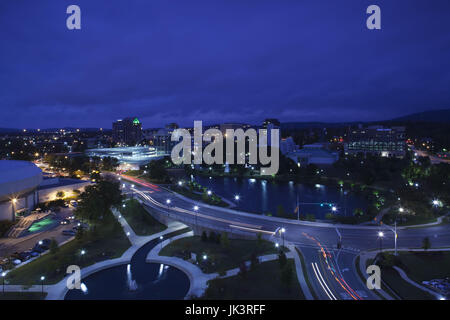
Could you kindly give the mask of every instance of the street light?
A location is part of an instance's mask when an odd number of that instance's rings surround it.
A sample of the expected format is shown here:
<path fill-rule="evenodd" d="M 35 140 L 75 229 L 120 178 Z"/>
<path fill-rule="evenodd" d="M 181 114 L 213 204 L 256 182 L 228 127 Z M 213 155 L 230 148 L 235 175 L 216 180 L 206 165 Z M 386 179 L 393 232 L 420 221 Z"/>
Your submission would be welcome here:
<path fill-rule="evenodd" d="M 234 199 L 237 201 L 241 198 L 240 197 L 239 195 L 235 195 Z"/>
<path fill-rule="evenodd" d="M 285 238 L 284 233 L 285 235 L 286 230 L 283 226 L 281 229 L 281 233 L 283 242 L 283 248 L 285 245 Z"/>
<path fill-rule="evenodd" d="M 2 272 L 1 277 L 2 275 L 3 281 L 3 294 L 5 291 L 5 280 L 6 272 Z"/>
<path fill-rule="evenodd" d="M 44 291 L 44 284 L 45 276 L 41 276 L 40 278 L 41 282 L 41 284 L 42 294 Z"/>
<path fill-rule="evenodd" d="M 161 248 L 162 250 L 162 245 L 164 237 L 162 235 L 158 238 L 160 239 Z"/>
<path fill-rule="evenodd" d="M 205 255 L 207 254 L 203 255 L 203 260 L 207 260 L 207 255 Z"/>
<path fill-rule="evenodd" d="M 198 233 L 198 222 L 197 224 L 198 216 L 198 212 L 199 208 L 196 204 L 193 208 L 195 213 L 195 225 Z"/>
<path fill-rule="evenodd" d="M 209 197 L 212 193 L 212 191 L 210 190 L 209 191 L 208 189 L 207 194 Z"/>
<path fill-rule="evenodd" d="M 400 213 L 403 213 L 404 212 L 404 208 L 400 207 L 399 210 Z"/>
<path fill-rule="evenodd" d="M 380 253 L 382 250 L 382 240 L 384 236 L 384 233 L 381 231 L 378 232 L 378 237 L 380 240 Z"/>
<path fill-rule="evenodd" d="M 333 212 L 336 212 L 337 211 L 337 207 L 333 206 L 332 209 Z"/>

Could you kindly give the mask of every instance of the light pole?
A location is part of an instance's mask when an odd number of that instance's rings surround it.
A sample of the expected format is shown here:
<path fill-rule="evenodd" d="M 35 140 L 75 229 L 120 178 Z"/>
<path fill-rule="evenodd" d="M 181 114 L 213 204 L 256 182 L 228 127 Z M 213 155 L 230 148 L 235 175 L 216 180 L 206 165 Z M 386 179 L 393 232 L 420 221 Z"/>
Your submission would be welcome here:
<path fill-rule="evenodd" d="M 5 290 L 5 280 L 6 272 L 2 272 L 1 277 L 2 275 L 3 285 L 3 289 L 2 289 L 4 294 Z"/>
<path fill-rule="evenodd" d="M 199 208 L 196 204 L 193 209 L 194 209 L 195 215 L 195 226 L 198 233 L 198 212 Z"/>
<path fill-rule="evenodd" d="M 159 237 L 160 241 L 161 248 L 162 250 L 162 245 L 164 237 L 162 235 Z"/>
<path fill-rule="evenodd" d="M 170 206 L 171 200 L 169 199 L 166 200 L 167 208 L 167 213 L 169 217 L 170 215 Z"/>
<path fill-rule="evenodd" d="M 378 237 L 380 240 L 380 252 L 382 252 L 382 240 L 384 236 L 384 233 L 381 231 L 378 232 Z"/>
<path fill-rule="evenodd" d="M 398 254 L 397 249 L 397 240 L 398 236 L 397 231 L 397 224 L 395 219 L 394 224 L 394 228 L 391 227 L 387 225 L 385 226 L 389 228 L 388 229 L 394 233 L 394 242 L 395 256 L 399 255 Z"/>
<path fill-rule="evenodd" d="M 40 278 L 41 282 L 41 289 L 43 295 L 44 289 L 44 284 L 45 276 L 41 276 Z"/>
<path fill-rule="evenodd" d="M 281 230 L 281 232 L 283 244 L 283 248 L 285 245 L 285 237 L 284 235 L 286 231 L 287 230 L 283 227 L 284 228 L 281 228 L 280 232 Z"/>

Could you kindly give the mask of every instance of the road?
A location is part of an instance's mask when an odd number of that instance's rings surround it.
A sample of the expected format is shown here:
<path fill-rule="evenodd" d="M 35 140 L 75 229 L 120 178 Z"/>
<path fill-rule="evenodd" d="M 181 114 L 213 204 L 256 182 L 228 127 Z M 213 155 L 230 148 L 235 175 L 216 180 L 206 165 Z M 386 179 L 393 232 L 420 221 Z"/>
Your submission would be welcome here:
<path fill-rule="evenodd" d="M 338 225 L 300 221 L 257 215 L 224 208 L 210 206 L 180 197 L 162 187 L 134 178 L 122 176 L 123 189 L 128 192 L 132 191 L 143 200 L 145 204 L 166 214 L 173 218 L 195 226 L 202 226 L 232 233 L 242 231 L 255 233 L 260 232 L 277 242 L 291 242 L 302 250 L 308 270 L 308 275 L 321 299 L 377 299 L 376 295 L 364 286 L 355 270 L 353 262 L 359 251 L 380 248 L 394 248 L 394 234 L 386 227 L 350 225 Z M 429 237 L 433 247 L 442 247 L 450 245 L 450 229 L 448 225 L 437 225 L 425 228 L 398 228 L 397 232 L 398 236 L 397 242 L 398 248 L 421 247 L 423 237 Z M 342 239 L 342 250 L 337 251 L 338 231 Z M 384 233 L 383 239 L 379 239 L 378 233 L 381 229 Z M 198 205 L 198 210 L 194 211 L 194 205 Z M 280 232 L 281 228 L 285 229 L 284 234 Z M 125 178 L 133 181 L 128 182 Z"/>

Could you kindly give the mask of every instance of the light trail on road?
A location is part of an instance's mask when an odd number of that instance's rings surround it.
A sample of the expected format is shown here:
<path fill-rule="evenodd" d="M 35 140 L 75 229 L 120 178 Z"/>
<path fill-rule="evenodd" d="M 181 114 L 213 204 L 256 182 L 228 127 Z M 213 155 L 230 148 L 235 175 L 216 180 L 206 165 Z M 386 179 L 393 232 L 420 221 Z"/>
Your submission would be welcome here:
<path fill-rule="evenodd" d="M 320 249 L 323 260 L 327 266 L 326 270 L 328 270 L 331 274 L 334 279 L 339 285 L 344 290 L 355 300 L 362 300 L 362 298 L 350 287 L 341 275 L 339 275 L 332 260 L 332 255 L 326 247 L 322 246 L 322 244 L 315 238 L 303 232 L 302 234 L 309 239 L 315 242 Z M 316 262 L 315 264 L 316 269 L 314 270 L 316 274 L 316 270 L 320 276 L 322 281 L 327 285 L 321 274 L 318 266 Z M 332 291 L 326 286 L 330 292 Z"/>

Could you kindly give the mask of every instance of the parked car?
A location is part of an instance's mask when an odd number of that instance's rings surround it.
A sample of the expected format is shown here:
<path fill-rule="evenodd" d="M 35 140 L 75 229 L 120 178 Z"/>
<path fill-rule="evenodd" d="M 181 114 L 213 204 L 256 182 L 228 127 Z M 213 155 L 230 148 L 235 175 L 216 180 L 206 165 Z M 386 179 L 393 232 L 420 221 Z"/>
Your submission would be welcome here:
<path fill-rule="evenodd" d="M 31 257 L 31 252 L 27 251 L 23 251 L 25 252 L 20 252 L 18 255 L 20 260 L 21 259 L 22 261 L 26 261 L 30 259 Z"/>
<path fill-rule="evenodd" d="M 74 206 L 72 207 L 77 207 L 77 201 L 75 200 L 71 200 L 70 203 L 70 205 Z"/>
<path fill-rule="evenodd" d="M 23 262 L 19 259 L 15 259 L 14 261 L 13 259 L 13 263 L 14 265 L 18 265 Z"/>
<path fill-rule="evenodd" d="M 75 236 L 76 234 L 76 232 L 72 230 L 63 230 L 62 233 L 63 235 L 70 236 Z"/>

